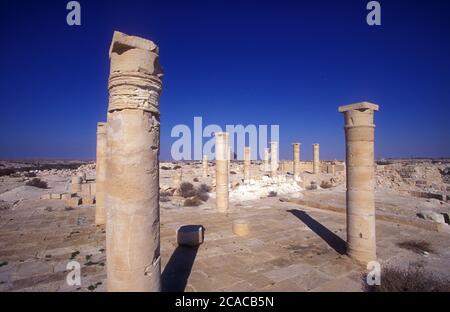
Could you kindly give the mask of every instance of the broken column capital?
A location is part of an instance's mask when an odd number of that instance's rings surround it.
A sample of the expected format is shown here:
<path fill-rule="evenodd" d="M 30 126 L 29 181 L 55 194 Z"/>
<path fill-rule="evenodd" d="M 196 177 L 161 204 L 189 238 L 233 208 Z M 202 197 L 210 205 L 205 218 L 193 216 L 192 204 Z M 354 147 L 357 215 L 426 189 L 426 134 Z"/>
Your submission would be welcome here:
<path fill-rule="evenodd" d="M 113 38 L 110 48 L 110 58 L 111 64 L 109 82 L 109 103 L 108 112 L 124 109 L 141 109 L 159 115 L 159 99 L 162 88 L 162 84 L 161 79 L 163 75 L 162 69 L 159 63 L 159 52 L 158 48 L 152 41 L 134 36 L 129 36 L 120 32 L 115 32 Z"/>

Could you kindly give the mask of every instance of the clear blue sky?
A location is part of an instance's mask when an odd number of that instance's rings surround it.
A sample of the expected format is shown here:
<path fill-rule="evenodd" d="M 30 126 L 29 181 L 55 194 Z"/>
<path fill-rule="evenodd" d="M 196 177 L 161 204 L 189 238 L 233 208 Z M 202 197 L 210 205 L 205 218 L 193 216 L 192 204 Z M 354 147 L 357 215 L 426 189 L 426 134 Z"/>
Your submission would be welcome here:
<path fill-rule="evenodd" d="M 382 9 L 382 27 L 369 27 L 366 23 L 366 0 L 314 1 L 169 1 L 116 1 L 82 0 L 82 26 L 69 27 L 66 23 L 66 1 L 28 1 L 2 0 L 0 7 L 1 54 L 0 59 L 0 102 L 1 107 L 0 158 L 80 158 L 91 159 L 95 157 L 96 122 L 105 120 L 107 104 L 108 51 L 114 29 L 151 39 L 160 46 L 160 58 L 165 73 L 163 95 L 161 99 L 161 159 L 170 158 L 171 130 L 175 124 L 193 125 L 193 116 L 202 116 L 204 124 L 280 124 L 281 158 L 292 158 L 291 142 L 302 141 L 302 159 L 312 159 L 312 143 L 321 143 L 321 159 L 344 158 L 343 117 L 336 111 L 339 105 L 368 100 L 381 105 L 376 117 L 376 157 L 450 156 L 450 1 L 380 1 Z"/>

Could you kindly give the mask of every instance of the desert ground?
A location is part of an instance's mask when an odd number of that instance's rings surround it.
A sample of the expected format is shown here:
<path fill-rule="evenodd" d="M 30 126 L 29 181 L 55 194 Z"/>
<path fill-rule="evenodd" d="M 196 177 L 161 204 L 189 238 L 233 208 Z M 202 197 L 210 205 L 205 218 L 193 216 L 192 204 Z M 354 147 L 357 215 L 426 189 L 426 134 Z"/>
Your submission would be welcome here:
<path fill-rule="evenodd" d="M 215 197 L 215 162 L 208 162 L 208 176 L 202 175 L 202 161 L 178 162 L 160 161 L 160 219 L 162 284 L 165 291 L 364 291 L 364 275 L 368 269 L 353 262 L 345 253 L 346 230 L 345 173 L 343 162 L 321 162 L 320 174 L 310 173 L 311 162 L 304 162 L 300 182 L 292 177 L 292 161 L 281 161 L 277 178 L 270 177 L 262 162 L 253 161 L 251 165 L 251 180 L 243 184 L 243 162 L 230 161 L 230 204 L 228 213 L 217 213 Z M 95 226 L 95 163 L 80 161 L 0 161 L 0 291 L 106 291 L 105 226 Z M 376 216 L 377 256 L 381 267 L 417 268 L 444 279 L 450 280 L 450 160 L 383 160 L 376 162 L 376 187 L 375 194 Z M 176 229 L 186 225 L 201 225 L 205 230 L 203 243 L 196 247 L 177 246 Z M 81 264 L 81 285 L 70 286 L 65 280 L 69 271 L 66 264 L 74 260 Z M 74 197 L 71 181 L 73 177 L 81 174 L 84 178 L 81 193 Z M 236 222 L 244 224 L 249 231 L 241 236 L 232 229 Z"/>

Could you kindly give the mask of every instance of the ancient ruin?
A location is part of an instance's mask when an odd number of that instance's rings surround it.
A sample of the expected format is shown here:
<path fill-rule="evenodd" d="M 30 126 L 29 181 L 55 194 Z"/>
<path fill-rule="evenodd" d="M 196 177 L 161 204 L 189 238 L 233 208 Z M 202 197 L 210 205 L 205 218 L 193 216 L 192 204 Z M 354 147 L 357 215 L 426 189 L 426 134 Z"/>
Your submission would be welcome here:
<path fill-rule="evenodd" d="M 215 142 L 216 150 L 216 203 L 218 212 L 224 213 L 228 212 L 229 204 L 229 163 L 230 155 L 228 143 L 228 133 L 222 132 L 215 132 L 216 144 Z"/>
<path fill-rule="evenodd" d="M 295 7 L 294 1 L 255 15 L 252 3 L 228 10 L 191 2 L 179 10 L 143 1 L 137 6 L 112 4 L 111 12 L 120 12 L 100 20 L 124 22 L 123 29 L 133 29 L 139 37 L 112 30 L 113 25 L 96 25 L 94 15 L 101 5 L 83 7 L 83 25 L 66 25 L 60 17 L 47 23 L 39 14 L 44 2 L 33 6 L 32 15 L 47 32 L 35 38 L 21 28 L 28 10 L 17 12 L 4 23 L 6 42 L 23 43 L 19 54 L 11 43 L 3 49 L 4 123 L 5 130 L 0 147 L 0 292 L 265 292 L 311 292 L 450 291 L 450 163 L 448 141 L 449 70 L 445 67 L 450 48 L 437 39 L 442 37 L 430 32 L 447 24 L 446 15 L 420 8 L 421 20 L 395 29 L 401 40 L 391 47 L 385 34 L 402 23 L 385 23 L 382 32 L 357 29 L 360 24 L 372 30 L 379 26 L 365 23 L 365 6 L 342 12 L 335 10 L 354 6 L 353 1 L 332 8 L 333 18 L 319 28 L 307 23 L 319 21 L 320 3 Z M 340 106 L 340 100 L 368 96 L 381 105 L 366 101 Z M 348 38 L 347 27 L 333 25 L 338 20 L 347 21 L 351 11 L 352 33 Z M 50 32 L 61 21 L 69 38 Z M 389 66 L 380 66 L 384 60 L 369 62 L 379 49 Z M 416 59 L 422 48 L 428 48 L 425 62 Z M 367 80 L 360 82 L 358 71 L 368 71 Z M 225 295 L 229 298 L 252 298 L 257 296 Z M 395 5 L 391 4 L 387 16 L 393 18 Z M 240 11 L 247 5 L 252 8 L 245 14 Z M 159 56 L 168 79 L 164 80 Z M 401 71 L 410 63 L 414 70 Z M 183 300 L 197 297 L 180 294 Z M 156 305 L 149 304 L 151 310 L 160 311 Z M 375 114 L 378 134 L 375 142 Z M 193 127 L 185 121 L 194 119 Z"/>
<path fill-rule="evenodd" d="M 293 173 L 295 181 L 300 179 L 301 168 L 300 167 L 300 143 L 293 143 Z"/>
<path fill-rule="evenodd" d="M 105 203 L 105 190 L 106 168 L 106 123 L 100 122 L 97 125 L 97 135 L 96 158 L 96 206 L 95 223 L 99 225 L 105 224 L 106 220 Z"/>
<path fill-rule="evenodd" d="M 270 155 L 271 173 L 272 177 L 276 177 L 278 174 L 278 165 L 279 167 L 278 160 L 278 142 L 271 142 L 270 145 Z"/>
<path fill-rule="evenodd" d="M 203 178 L 207 178 L 208 176 L 208 157 L 207 155 L 203 155 L 202 166 L 202 174 Z"/>
<path fill-rule="evenodd" d="M 315 174 L 319 174 L 320 172 L 320 160 L 319 151 L 320 145 L 316 143 L 317 144 L 313 144 L 313 173 Z"/>
<path fill-rule="evenodd" d="M 270 171 L 269 159 L 270 155 L 270 148 L 265 148 L 264 151 L 264 168 L 263 166 L 264 170 L 262 170 L 266 172 Z"/>
<path fill-rule="evenodd" d="M 343 113 L 345 122 L 346 152 L 346 174 L 347 191 L 346 195 L 347 209 L 347 252 L 350 257 L 365 265 L 369 262 L 376 260 L 375 206 L 374 191 L 374 131 L 375 127 L 374 122 L 374 112 L 379 110 L 378 105 L 367 102 L 353 104 L 339 107 L 339 112 Z"/>
<path fill-rule="evenodd" d="M 108 106 L 106 173 L 107 184 L 105 204 L 107 208 L 106 234 L 107 272 L 107 287 L 109 291 L 161 291 L 159 204 L 159 100 L 162 87 L 161 79 L 162 73 L 158 60 L 158 48 L 152 41 L 115 32 L 110 48 L 109 107 Z"/>
<path fill-rule="evenodd" d="M 245 147 L 244 152 L 244 183 L 249 183 L 250 181 L 250 175 L 251 157 L 251 148 L 249 147 Z"/>

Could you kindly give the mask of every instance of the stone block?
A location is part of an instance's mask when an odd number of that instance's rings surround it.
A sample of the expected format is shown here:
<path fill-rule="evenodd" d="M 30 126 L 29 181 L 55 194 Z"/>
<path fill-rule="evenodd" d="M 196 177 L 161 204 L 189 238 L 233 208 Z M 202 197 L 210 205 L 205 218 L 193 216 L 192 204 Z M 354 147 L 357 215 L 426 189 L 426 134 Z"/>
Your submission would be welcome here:
<path fill-rule="evenodd" d="M 81 198 L 76 196 L 75 197 L 71 197 L 71 198 L 66 200 L 66 205 L 70 207 L 75 207 L 80 205 L 81 203 Z"/>
<path fill-rule="evenodd" d="M 425 211 L 420 211 L 417 215 L 418 217 L 426 220 L 430 220 L 441 224 L 445 224 L 445 220 L 444 215 L 439 213 L 427 210 L 423 210 Z"/>
<path fill-rule="evenodd" d="M 82 196 L 88 196 L 92 195 L 91 192 L 91 187 L 90 183 L 84 183 L 82 184 L 81 185 L 81 192 Z"/>
<path fill-rule="evenodd" d="M 197 246 L 203 243 L 204 237 L 204 227 L 201 225 L 186 225 L 179 228 L 178 228 L 176 232 L 178 245 L 183 246 Z"/>
<path fill-rule="evenodd" d="M 89 195 L 84 195 L 80 198 L 82 198 L 82 204 L 85 205 L 90 205 L 95 204 L 95 196 Z"/>
<path fill-rule="evenodd" d="M 249 226 L 247 222 L 244 220 L 237 220 L 233 222 L 233 233 L 237 235 L 238 236 L 243 237 L 247 236 L 250 232 Z"/>
<path fill-rule="evenodd" d="M 61 199 L 61 194 L 59 193 L 52 193 L 51 195 L 51 199 Z"/>
<path fill-rule="evenodd" d="M 40 199 L 43 200 L 47 199 L 51 199 L 51 194 L 44 194 L 40 196 Z"/>
<path fill-rule="evenodd" d="M 72 194 L 70 193 L 63 193 L 65 194 L 61 194 L 61 199 L 63 200 L 67 200 L 71 198 L 72 198 Z"/>

